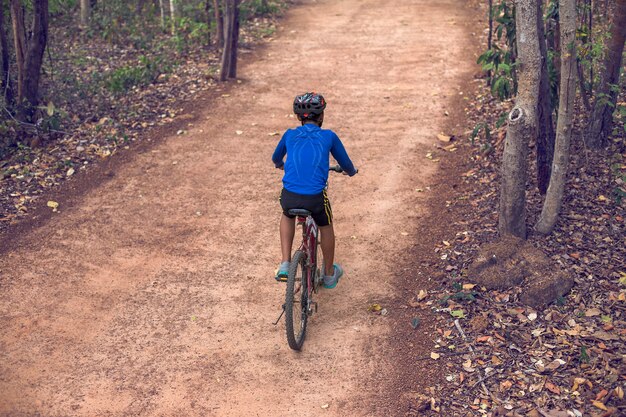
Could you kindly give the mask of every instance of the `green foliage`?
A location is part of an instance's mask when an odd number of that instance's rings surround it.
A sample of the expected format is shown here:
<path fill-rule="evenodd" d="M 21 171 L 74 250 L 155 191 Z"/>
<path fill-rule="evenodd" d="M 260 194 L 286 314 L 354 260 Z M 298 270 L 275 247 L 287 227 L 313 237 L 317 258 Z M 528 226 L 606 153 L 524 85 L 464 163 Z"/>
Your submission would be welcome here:
<path fill-rule="evenodd" d="M 62 122 L 68 117 L 68 113 L 63 110 L 56 107 L 53 102 L 49 102 L 46 106 L 39 106 L 38 109 L 41 116 L 37 125 L 44 133 L 49 133 L 54 131 L 58 131 L 61 127 Z"/>
<path fill-rule="evenodd" d="M 50 0 L 48 9 L 51 16 L 53 16 L 68 13 L 76 8 L 78 1 L 76 0 Z"/>
<path fill-rule="evenodd" d="M 161 57 L 157 57 L 151 59 L 145 56 L 140 56 L 138 65 L 132 66 L 126 66 L 118 68 L 105 75 L 104 80 L 105 87 L 110 91 L 116 93 L 124 92 L 135 86 L 142 86 L 147 85 L 153 82 L 162 74 L 170 71 L 169 66 L 165 65 Z"/>
<path fill-rule="evenodd" d="M 516 62 L 516 44 L 515 7 L 506 0 L 502 0 L 500 3 L 494 6 L 493 13 L 494 20 L 496 24 L 494 32 L 495 36 L 495 41 L 490 49 L 481 54 L 478 59 L 477 63 L 481 65 L 483 70 L 491 73 L 490 83 L 492 94 L 500 100 L 505 100 L 515 95 L 517 91 Z"/>

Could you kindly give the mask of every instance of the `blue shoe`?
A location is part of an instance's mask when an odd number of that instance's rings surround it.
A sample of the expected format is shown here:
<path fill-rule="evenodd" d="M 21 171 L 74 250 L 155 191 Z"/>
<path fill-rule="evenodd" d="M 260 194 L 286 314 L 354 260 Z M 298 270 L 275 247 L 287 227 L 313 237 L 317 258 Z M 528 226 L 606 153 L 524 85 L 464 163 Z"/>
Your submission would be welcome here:
<path fill-rule="evenodd" d="M 324 275 L 323 280 L 324 282 L 323 287 L 327 289 L 331 289 L 335 288 L 339 280 L 342 276 L 343 275 L 343 271 L 341 267 L 337 264 L 333 264 L 334 269 L 334 273 L 333 276 L 328 276 Z"/>
<path fill-rule="evenodd" d="M 281 282 L 286 282 L 288 278 L 289 269 L 290 267 L 290 262 L 282 262 L 277 270 L 275 277 L 276 281 Z"/>

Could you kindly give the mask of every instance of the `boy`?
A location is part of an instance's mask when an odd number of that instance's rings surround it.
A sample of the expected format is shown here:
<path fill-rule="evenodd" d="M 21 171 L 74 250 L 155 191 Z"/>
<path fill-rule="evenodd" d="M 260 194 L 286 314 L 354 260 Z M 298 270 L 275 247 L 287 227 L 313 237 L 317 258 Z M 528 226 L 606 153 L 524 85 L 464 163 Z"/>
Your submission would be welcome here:
<path fill-rule="evenodd" d="M 344 272 L 340 266 L 333 263 L 335 242 L 334 231 L 332 223 L 332 212 L 326 191 L 329 167 L 329 153 L 335 158 L 347 175 L 352 176 L 358 172 L 354 167 L 341 141 L 332 130 L 321 129 L 323 122 L 326 103 L 322 95 L 315 93 L 307 93 L 295 97 L 293 109 L 302 125 L 298 128 L 287 130 L 276 147 L 272 159 L 276 167 L 285 171 L 280 201 L 283 211 L 280 223 L 280 231 L 282 259 L 275 279 L 282 281 L 287 278 L 290 264 L 292 245 L 295 232 L 295 217 L 288 214 L 288 210 L 298 208 L 310 210 L 321 234 L 321 245 L 324 261 L 322 274 L 325 288 L 334 288 Z M 286 162 L 282 162 L 286 153 Z"/>

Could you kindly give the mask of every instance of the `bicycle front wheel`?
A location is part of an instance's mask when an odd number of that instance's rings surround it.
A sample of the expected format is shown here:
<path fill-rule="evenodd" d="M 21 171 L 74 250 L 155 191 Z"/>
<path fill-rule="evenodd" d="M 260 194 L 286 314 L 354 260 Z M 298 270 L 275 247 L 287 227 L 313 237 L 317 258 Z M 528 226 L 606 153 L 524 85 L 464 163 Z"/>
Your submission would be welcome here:
<path fill-rule="evenodd" d="M 305 253 L 298 249 L 295 253 L 292 259 L 287 281 L 285 309 L 287 341 L 290 347 L 295 350 L 300 350 L 304 342 L 308 313 L 308 289 L 306 259 Z"/>

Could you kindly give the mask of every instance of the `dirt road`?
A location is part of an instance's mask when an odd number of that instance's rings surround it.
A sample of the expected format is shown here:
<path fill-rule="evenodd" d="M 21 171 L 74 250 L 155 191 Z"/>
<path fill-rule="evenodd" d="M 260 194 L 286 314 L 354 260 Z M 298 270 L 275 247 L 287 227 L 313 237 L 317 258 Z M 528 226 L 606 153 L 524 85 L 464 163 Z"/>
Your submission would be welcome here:
<path fill-rule="evenodd" d="M 240 71 L 241 79 L 203 110 L 184 135 L 172 135 L 148 151 L 137 155 L 69 208 L 62 205 L 52 220 L 16 241 L 20 244 L 0 257 L 0 414 L 12 416 L 318 416 L 390 415 L 377 399 L 391 396 L 388 385 L 395 373 L 388 339 L 389 320 L 366 312 L 369 304 L 388 300 L 394 293 L 392 255 L 405 251 L 426 208 L 415 189 L 425 187 L 438 165 L 425 158 L 442 126 L 451 97 L 460 95 L 459 81 L 470 68 L 465 52 L 470 42 L 462 0 L 322 0 L 306 2 L 290 11 L 274 41 L 258 53 L 245 57 Z M 293 353 L 286 345 L 283 322 L 273 327 L 283 301 L 284 287 L 271 278 L 279 258 L 278 223 L 281 172 L 273 168 L 269 158 L 280 136 L 268 135 L 296 125 L 289 115 L 294 94 L 308 90 L 323 92 L 329 103 L 324 126 L 337 131 L 361 173 L 354 177 L 332 176 L 330 190 L 337 231 L 337 259 L 347 271 L 339 286 L 320 295 L 320 312 L 311 319 L 303 352 Z"/>

